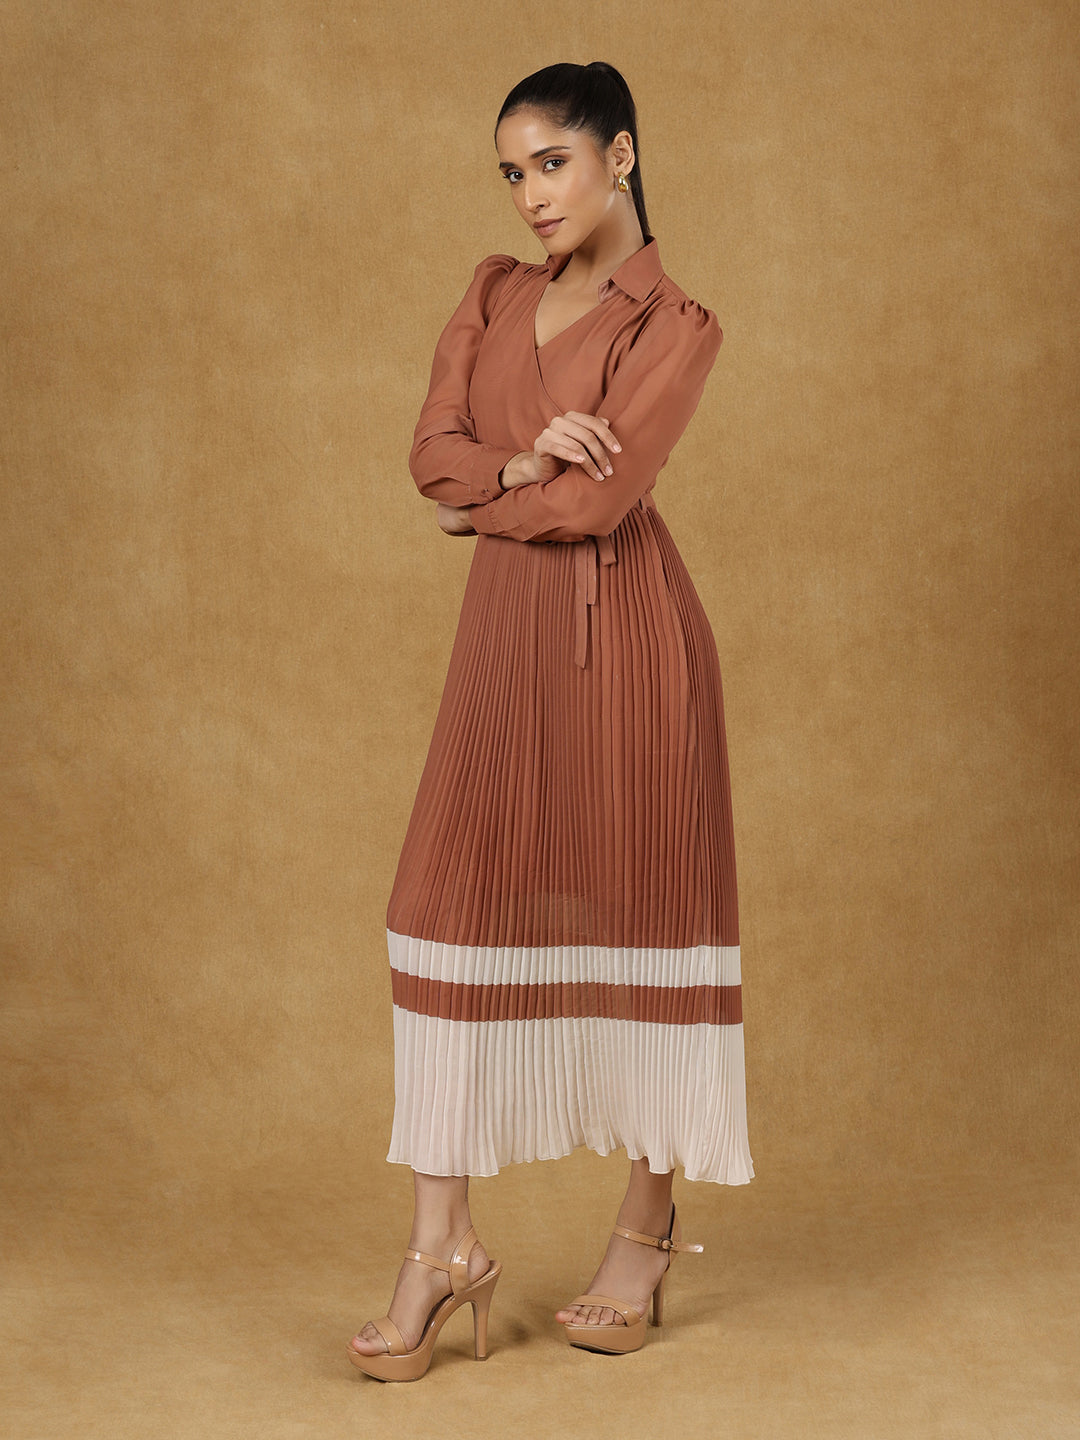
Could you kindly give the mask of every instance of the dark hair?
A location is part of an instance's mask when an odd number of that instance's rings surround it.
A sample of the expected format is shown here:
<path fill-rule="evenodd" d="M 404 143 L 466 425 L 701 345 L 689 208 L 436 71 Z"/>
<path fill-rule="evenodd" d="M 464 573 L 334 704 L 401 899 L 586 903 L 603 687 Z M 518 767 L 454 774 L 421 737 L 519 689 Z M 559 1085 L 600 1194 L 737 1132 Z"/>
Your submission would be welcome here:
<path fill-rule="evenodd" d="M 585 65 L 558 63 L 543 68 L 524 78 L 507 95 L 498 114 L 495 131 L 506 116 L 529 108 L 546 114 L 558 128 L 585 131 L 592 137 L 599 150 L 605 150 L 620 131 L 626 130 L 633 139 L 635 163 L 628 177 L 637 216 L 646 242 L 652 238 L 644 202 L 635 104 L 626 81 L 616 68 L 602 60 Z"/>

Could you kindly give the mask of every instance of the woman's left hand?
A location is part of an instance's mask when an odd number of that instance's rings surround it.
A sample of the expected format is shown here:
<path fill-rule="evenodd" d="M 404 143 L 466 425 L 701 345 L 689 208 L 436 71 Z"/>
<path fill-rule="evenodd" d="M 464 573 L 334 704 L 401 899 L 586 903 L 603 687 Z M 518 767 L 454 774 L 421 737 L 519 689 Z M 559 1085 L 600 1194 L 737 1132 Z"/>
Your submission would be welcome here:
<path fill-rule="evenodd" d="M 460 507 L 452 506 L 443 502 L 437 502 L 437 520 L 440 527 L 446 533 L 453 535 L 477 534 L 469 521 L 468 512 L 469 507 Z"/>

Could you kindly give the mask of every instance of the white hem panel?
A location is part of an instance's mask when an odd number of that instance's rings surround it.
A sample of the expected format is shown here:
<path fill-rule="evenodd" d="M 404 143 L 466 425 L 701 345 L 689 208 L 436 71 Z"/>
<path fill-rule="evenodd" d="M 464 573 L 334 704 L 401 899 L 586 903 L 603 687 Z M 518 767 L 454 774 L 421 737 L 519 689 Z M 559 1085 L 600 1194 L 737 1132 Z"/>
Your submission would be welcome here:
<path fill-rule="evenodd" d="M 672 1024 L 591 1016 L 468 1021 L 429 1016 L 394 1005 L 395 1108 L 388 1160 L 434 1175 L 495 1175 L 503 1165 L 564 1156 L 582 1145 L 602 1155 L 623 1147 L 632 1159 L 647 1155 L 651 1170 L 661 1173 L 682 1166 L 686 1179 L 743 1185 L 755 1175 L 747 1141 L 743 1024 Z M 738 947 L 698 947 L 684 951 L 614 950 L 601 947 L 510 948 L 450 946 L 389 933 L 393 965 L 423 978 L 468 984 L 537 983 L 576 981 L 694 986 L 739 983 Z"/>

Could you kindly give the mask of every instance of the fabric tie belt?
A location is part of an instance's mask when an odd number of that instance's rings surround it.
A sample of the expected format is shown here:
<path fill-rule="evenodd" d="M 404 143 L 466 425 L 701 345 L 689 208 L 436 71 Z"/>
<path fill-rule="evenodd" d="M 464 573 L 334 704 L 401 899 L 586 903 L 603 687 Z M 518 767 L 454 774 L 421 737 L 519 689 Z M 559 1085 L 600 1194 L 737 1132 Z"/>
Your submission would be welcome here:
<path fill-rule="evenodd" d="M 574 663 L 581 668 L 585 668 L 590 624 L 590 607 L 595 605 L 598 594 L 598 564 L 613 564 L 616 559 L 614 544 L 610 535 L 587 536 L 582 542 L 576 542 L 574 587 L 575 629 Z M 641 509 L 656 508 L 651 491 L 646 491 L 636 504 Z"/>

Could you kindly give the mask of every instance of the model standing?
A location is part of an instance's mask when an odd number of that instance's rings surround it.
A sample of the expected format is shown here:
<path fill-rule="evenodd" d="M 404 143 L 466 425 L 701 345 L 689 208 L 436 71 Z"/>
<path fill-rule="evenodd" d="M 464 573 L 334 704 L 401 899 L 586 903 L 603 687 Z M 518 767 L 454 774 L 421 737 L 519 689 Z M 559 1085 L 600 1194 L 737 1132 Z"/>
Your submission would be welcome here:
<path fill-rule="evenodd" d="M 747 1141 L 735 856 L 720 669 L 710 623 L 651 493 L 658 474 L 695 411 L 723 338 L 715 314 L 690 298 L 666 275 L 644 211 L 634 103 L 619 72 L 600 62 L 549 66 L 521 82 L 505 100 L 494 131 L 499 166 L 517 210 L 548 252 L 543 264 L 494 253 L 483 260 L 439 340 L 409 460 L 414 479 L 449 534 L 478 535 L 442 699 L 386 914 L 395 1024 L 395 1112 L 388 1159 L 414 1168 L 415 1208 L 410 1244 L 387 1315 L 365 1325 L 348 1347 L 353 1363 L 384 1380 L 423 1375 L 442 1321 L 462 1304 L 473 1304 L 478 1355 L 485 1352 L 487 1307 L 500 1272 L 471 1229 L 467 1177 L 493 1174 L 508 1163 L 565 1155 L 578 1146 L 630 1156 L 630 1181 L 607 1251 L 588 1289 L 556 1314 L 572 1343 L 607 1352 L 638 1348 L 650 1299 L 658 1324 L 666 1269 L 681 1242 L 671 1192 L 676 1165 L 687 1178 L 742 1185 L 754 1175 Z"/>

